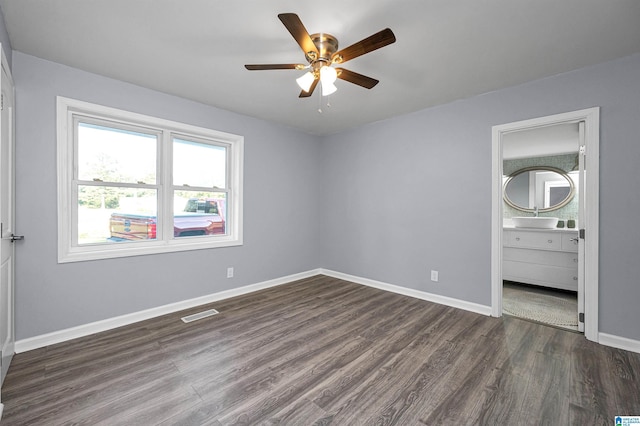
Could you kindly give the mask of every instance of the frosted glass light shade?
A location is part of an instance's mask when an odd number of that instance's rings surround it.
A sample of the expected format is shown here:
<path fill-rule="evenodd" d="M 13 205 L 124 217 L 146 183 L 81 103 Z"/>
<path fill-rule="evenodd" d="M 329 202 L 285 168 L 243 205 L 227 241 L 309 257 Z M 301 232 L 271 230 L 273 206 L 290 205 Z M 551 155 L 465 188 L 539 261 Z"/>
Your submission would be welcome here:
<path fill-rule="evenodd" d="M 328 83 L 322 82 L 322 96 L 328 96 L 337 91 L 337 87 L 332 83 Z"/>
<path fill-rule="evenodd" d="M 314 76 L 311 72 L 307 72 L 296 80 L 296 81 L 299 86 L 303 91 L 308 92 L 314 80 Z"/>
<path fill-rule="evenodd" d="M 320 78 L 323 85 L 327 85 L 331 84 L 331 85 L 336 81 L 337 77 L 337 72 L 333 67 L 327 66 L 323 66 L 320 70 Z"/>

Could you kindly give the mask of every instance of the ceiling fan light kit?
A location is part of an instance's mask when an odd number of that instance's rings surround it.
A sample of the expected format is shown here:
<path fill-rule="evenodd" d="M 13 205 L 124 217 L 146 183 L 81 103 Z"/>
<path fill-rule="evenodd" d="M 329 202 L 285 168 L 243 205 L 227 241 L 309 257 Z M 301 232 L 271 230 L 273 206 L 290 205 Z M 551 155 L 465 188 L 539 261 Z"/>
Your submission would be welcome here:
<path fill-rule="evenodd" d="M 338 50 L 338 41 L 336 37 L 326 33 L 317 33 L 309 35 L 306 29 L 297 15 L 292 13 L 285 13 L 277 15 L 302 49 L 308 64 L 269 64 L 245 65 L 246 70 L 265 70 L 288 69 L 300 70 L 311 69 L 295 80 L 302 90 L 299 97 L 304 98 L 311 96 L 319 81 L 322 86 L 322 96 L 327 96 L 335 92 L 337 88 L 334 83 L 338 78 L 368 89 L 372 88 L 377 84 L 378 80 L 341 68 L 334 67 L 334 65 L 341 64 L 357 57 L 396 42 L 395 36 L 391 30 L 387 28 L 364 39 L 342 50 Z"/>

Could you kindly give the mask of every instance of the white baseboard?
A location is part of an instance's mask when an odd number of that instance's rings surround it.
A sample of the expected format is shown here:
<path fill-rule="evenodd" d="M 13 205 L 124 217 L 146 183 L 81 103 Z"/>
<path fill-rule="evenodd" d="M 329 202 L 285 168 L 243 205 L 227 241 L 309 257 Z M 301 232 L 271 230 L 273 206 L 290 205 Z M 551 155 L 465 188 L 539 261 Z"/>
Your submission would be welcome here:
<path fill-rule="evenodd" d="M 386 283 L 326 269 L 320 268 L 308 271 L 212 294 L 116 317 L 42 335 L 20 340 L 15 342 L 15 352 L 20 353 L 127 325 L 137 322 L 226 299 L 285 284 L 317 275 L 324 275 L 391 292 L 477 313 L 487 316 L 491 316 L 491 307 L 470 302 Z M 634 352 L 640 353 L 640 341 L 604 333 L 599 333 L 599 343 L 604 345 Z M 0 402 L 0 416 L 2 412 L 3 406 Z"/>
<path fill-rule="evenodd" d="M 599 336 L 598 343 L 608 346 L 633 352 L 640 353 L 640 341 L 609 334 L 605 333 L 599 333 L 598 338 Z"/>
<path fill-rule="evenodd" d="M 491 307 L 444 296 L 437 295 L 430 293 L 394 285 L 382 282 L 320 268 L 319 273 L 321 274 L 383 290 L 416 298 L 465 310 L 489 316 L 491 315 Z M 608 346 L 633 352 L 640 353 L 640 341 L 609 334 L 603 333 L 598 333 L 598 343 Z"/>
<path fill-rule="evenodd" d="M 488 316 L 491 316 L 491 306 L 486 306 L 462 300 L 434 294 L 422 291 L 399 286 L 378 281 L 320 268 L 319 273 L 321 274 L 340 279 L 399 294 L 423 300 L 448 306 L 461 309 Z"/>
<path fill-rule="evenodd" d="M 210 303 L 242 295 L 264 289 L 277 286 L 321 274 L 320 268 L 308 271 L 262 282 L 183 301 L 99 321 L 16 341 L 15 346 L 15 352 L 20 353 L 104 331 L 175 312 Z"/>

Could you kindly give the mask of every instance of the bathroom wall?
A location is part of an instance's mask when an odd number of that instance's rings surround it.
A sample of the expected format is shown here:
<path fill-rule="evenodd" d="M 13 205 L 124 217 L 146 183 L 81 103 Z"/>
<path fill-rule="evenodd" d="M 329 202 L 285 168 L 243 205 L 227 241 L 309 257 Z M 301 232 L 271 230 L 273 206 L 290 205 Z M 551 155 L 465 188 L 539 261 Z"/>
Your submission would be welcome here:
<path fill-rule="evenodd" d="M 503 175 L 508 176 L 517 171 L 526 167 L 537 166 L 555 167 L 568 173 L 573 170 L 577 170 L 577 154 L 564 154 L 562 155 L 546 156 L 527 158 L 509 159 L 503 161 Z M 568 204 L 559 209 L 547 212 L 540 212 L 538 216 L 556 217 L 566 222 L 568 219 L 578 220 L 578 199 L 577 186 L 578 182 L 574 179 L 574 185 L 576 185 L 576 194 Z M 532 212 L 525 212 L 518 210 L 503 202 L 503 217 L 506 219 L 516 216 L 531 216 Z"/>

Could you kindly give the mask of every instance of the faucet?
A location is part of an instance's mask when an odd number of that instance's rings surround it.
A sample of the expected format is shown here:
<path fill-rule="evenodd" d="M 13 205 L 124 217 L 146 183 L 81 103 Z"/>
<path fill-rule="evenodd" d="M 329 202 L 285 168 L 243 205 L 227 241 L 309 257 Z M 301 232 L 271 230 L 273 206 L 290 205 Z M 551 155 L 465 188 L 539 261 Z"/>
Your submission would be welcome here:
<path fill-rule="evenodd" d="M 538 217 L 539 211 L 538 212 L 538 207 L 536 206 L 534 206 L 534 217 Z"/>

